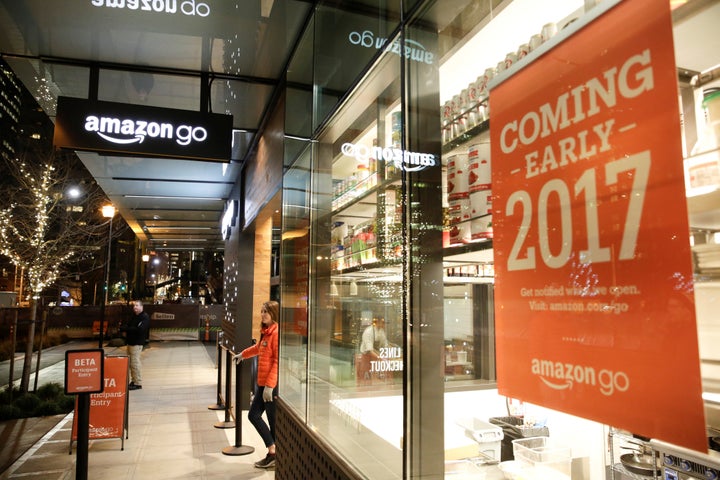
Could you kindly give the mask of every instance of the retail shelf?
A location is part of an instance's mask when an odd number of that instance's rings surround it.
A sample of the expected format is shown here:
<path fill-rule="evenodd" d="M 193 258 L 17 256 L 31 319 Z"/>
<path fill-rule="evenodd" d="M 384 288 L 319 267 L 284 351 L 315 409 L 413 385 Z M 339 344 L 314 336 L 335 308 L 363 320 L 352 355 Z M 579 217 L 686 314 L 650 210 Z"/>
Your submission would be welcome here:
<path fill-rule="evenodd" d="M 445 155 L 451 152 L 455 149 L 475 139 L 483 133 L 489 131 L 490 120 L 486 119 L 466 131 L 442 146 L 442 154 Z"/>

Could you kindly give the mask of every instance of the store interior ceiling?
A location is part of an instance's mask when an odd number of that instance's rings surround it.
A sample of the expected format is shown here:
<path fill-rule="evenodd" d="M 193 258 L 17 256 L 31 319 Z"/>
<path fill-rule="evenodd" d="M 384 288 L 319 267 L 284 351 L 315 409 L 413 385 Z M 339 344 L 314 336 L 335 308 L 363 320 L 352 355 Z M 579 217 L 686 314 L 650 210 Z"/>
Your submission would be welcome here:
<path fill-rule="evenodd" d="M 0 53 L 52 120 L 55 115 L 58 95 L 87 99 L 97 71 L 98 100 L 185 110 L 202 111 L 201 84 L 209 81 L 208 112 L 233 114 L 233 147 L 230 162 L 222 163 L 177 159 L 117 156 L 78 151 L 80 159 L 148 250 L 203 250 L 224 249 L 219 222 L 244 164 L 253 154 L 272 105 L 280 91 L 281 81 L 315 1 L 307 0 L 225 0 L 221 1 L 177 0 L 138 1 L 102 0 L 51 2 L 44 0 L 0 0 Z M 708 63 L 716 57 L 707 53 L 720 51 L 720 37 L 714 32 L 720 18 L 720 3 L 715 0 L 689 0 L 675 11 L 676 56 L 679 68 L 700 72 L 715 66 Z M 476 78 L 480 68 L 468 69 L 465 63 L 451 61 L 461 49 L 477 51 L 476 42 L 497 45 L 498 52 L 485 51 L 490 65 L 523 39 L 495 36 L 490 43 L 471 33 L 444 57 L 440 76 L 455 82 L 443 81 L 443 88 L 452 93 Z M 513 22 L 512 10 L 522 10 L 522 17 L 540 21 L 544 14 L 556 19 L 547 3 L 534 0 L 499 1 L 498 13 L 486 19 L 498 27 L 483 32 L 528 33 Z M 565 12 L 583 8 L 583 0 L 558 0 Z M 714 218 L 697 220 L 704 226 L 720 226 L 720 210 L 711 212 Z M 361 0 L 346 8 L 372 9 Z M 452 12 L 476 2 L 460 0 Z M 510 24 L 503 26 L 503 17 L 511 17 Z M 540 8 L 537 14 L 527 13 Z"/>

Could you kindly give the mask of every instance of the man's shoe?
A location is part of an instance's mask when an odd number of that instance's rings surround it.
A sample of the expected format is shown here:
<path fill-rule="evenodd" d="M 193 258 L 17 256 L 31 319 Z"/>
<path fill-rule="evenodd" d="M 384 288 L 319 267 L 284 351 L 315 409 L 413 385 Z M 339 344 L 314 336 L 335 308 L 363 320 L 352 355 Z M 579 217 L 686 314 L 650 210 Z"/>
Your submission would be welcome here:
<path fill-rule="evenodd" d="M 267 469 L 271 468 L 275 466 L 275 462 L 276 456 L 275 454 L 267 454 L 265 458 L 255 463 L 254 466 L 258 468 L 262 468 Z"/>
<path fill-rule="evenodd" d="M 142 387 L 143 386 L 132 383 L 130 383 L 128 388 L 130 389 L 128 390 L 133 390 L 142 389 Z"/>

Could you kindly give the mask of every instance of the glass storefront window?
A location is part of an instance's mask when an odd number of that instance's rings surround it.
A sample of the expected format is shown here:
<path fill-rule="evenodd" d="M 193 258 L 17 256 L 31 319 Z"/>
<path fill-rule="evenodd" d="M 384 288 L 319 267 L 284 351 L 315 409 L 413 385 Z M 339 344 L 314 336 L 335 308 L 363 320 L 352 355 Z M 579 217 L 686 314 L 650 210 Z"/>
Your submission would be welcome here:
<path fill-rule="evenodd" d="M 467 380 L 475 380 L 474 385 L 493 385 L 495 374 L 493 330 L 494 326 L 493 299 L 494 271 L 492 249 L 492 189 L 490 177 L 490 118 L 487 83 L 491 78 L 528 52 L 529 46 L 543 30 L 565 25 L 582 12 L 583 1 L 571 0 L 537 7 L 522 1 L 506 2 L 469 2 L 458 10 L 456 19 L 444 13 L 439 1 L 423 15 L 423 19 L 434 21 L 438 30 L 441 55 L 439 70 L 439 93 L 444 176 L 443 205 L 446 212 L 444 270 L 445 296 L 445 377 L 449 386 L 468 385 Z M 459 21 L 472 11 L 476 22 L 473 27 Z M 459 294 L 465 301 L 458 301 Z"/>
<path fill-rule="evenodd" d="M 398 28 L 400 21 L 400 0 L 370 0 L 347 2 L 319 2 L 314 19 L 315 37 L 313 62 L 314 78 L 314 97 L 313 128 L 319 127 L 337 106 L 338 102 L 345 94 L 367 67 L 371 61 L 387 44 L 388 37 Z"/>
<path fill-rule="evenodd" d="M 361 471 L 373 478 L 395 478 L 401 475 L 401 441 L 403 433 L 402 415 L 389 415 L 388 401 L 401 407 L 402 381 L 402 284 L 400 276 L 401 245 L 400 240 L 401 205 L 399 172 L 389 163 L 376 160 L 372 147 L 390 147 L 399 141 L 399 62 L 397 57 L 388 55 L 369 73 L 364 87 L 351 96 L 318 139 L 316 160 L 313 166 L 313 210 L 312 228 L 309 348 L 309 406 L 308 423 L 322 434 Z"/>
<path fill-rule="evenodd" d="M 283 197 L 280 269 L 283 279 L 280 293 L 283 324 L 280 335 L 280 364 L 283 370 L 279 376 L 279 386 L 284 400 L 302 418 L 306 418 L 307 400 L 307 391 L 306 387 L 307 371 L 308 339 L 307 311 L 309 279 L 308 261 L 310 247 L 309 240 L 311 180 L 311 147 L 307 146 L 298 156 L 284 175 L 282 197 Z"/>
<path fill-rule="evenodd" d="M 608 462 L 607 440 L 621 437 L 608 425 L 500 395 L 497 389 L 495 314 L 504 307 L 495 303 L 496 277 L 494 243 L 492 205 L 496 200 L 490 170 L 492 114 L 488 81 L 573 24 L 566 33 L 581 25 L 602 2 L 577 0 L 540 3 L 532 1 L 471 0 L 458 2 L 425 2 L 420 11 L 404 5 L 413 16 L 397 38 L 401 49 L 387 49 L 317 136 L 312 165 L 307 360 L 307 422 L 367 478 L 439 478 L 438 461 L 444 475 L 478 473 L 475 468 L 493 465 L 513 457 L 512 440 L 520 436 L 516 421 L 527 423 L 528 431 L 572 446 L 572 478 L 604 478 Z M 717 287 L 716 272 L 706 263 L 720 241 L 714 207 L 716 181 L 687 174 L 690 187 L 710 187 L 706 190 L 689 190 L 690 227 L 695 257 L 695 293 L 703 374 L 708 424 L 718 428 L 717 377 L 710 366 L 718 359 L 710 318 Z M 702 109 L 703 94 L 711 105 L 717 82 L 695 74 L 715 64 L 713 55 L 698 57 L 687 54 L 703 41 L 691 40 L 712 28 L 696 26 L 709 6 L 705 1 L 689 1 L 676 8 L 673 15 L 676 53 L 681 71 L 679 92 L 684 116 L 683 145 L 687 169 L 700 168 L 703 175 L 713 175 L 694 163 L 704 140 L 715 109 Z M 411 171 L 382 160 L 384 147 L 426 154 L 438 160 L 439 170 Z M 314 98 L 315 112 L 331 112 L 339 96 L 324 104 L 320 97 L 331 90 L 320 84 Z M 504 442 L 488 439 L 503 432 Z M 378 353 L 366 356 L 370 343 Z M 700 89 L 690 81 L 695 78 L 703 82 Z M 361 47 L 364 29 L 356 39 Z"/>

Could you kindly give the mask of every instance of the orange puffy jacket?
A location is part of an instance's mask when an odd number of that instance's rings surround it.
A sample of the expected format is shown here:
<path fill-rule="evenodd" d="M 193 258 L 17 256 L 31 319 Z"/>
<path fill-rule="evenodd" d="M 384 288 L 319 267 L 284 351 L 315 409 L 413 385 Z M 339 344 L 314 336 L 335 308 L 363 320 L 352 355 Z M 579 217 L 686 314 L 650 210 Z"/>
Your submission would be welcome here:
<path fill-rule="evenodd" d="M 267 386 L 273 388 L 277 387 L 278 369 L 278 324 L 274 323 L 268 327 L 262 327 L 260 341 L 256 344 L 243 350 L 241 353 L 243 359 L 251 358 L 258 355 L 258 362 L 257 383 L 261 386 Z"/>

